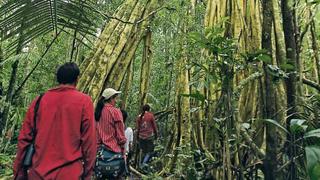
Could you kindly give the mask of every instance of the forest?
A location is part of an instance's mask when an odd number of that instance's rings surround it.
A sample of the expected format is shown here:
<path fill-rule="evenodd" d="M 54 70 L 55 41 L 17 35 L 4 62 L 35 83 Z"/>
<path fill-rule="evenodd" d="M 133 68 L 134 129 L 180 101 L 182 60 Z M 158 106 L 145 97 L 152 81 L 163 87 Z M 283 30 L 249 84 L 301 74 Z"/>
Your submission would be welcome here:
<path fill-rule="evenodd" d="M 104 89 L 110 87 L 122 91 L 117 107 L 126 110 L 129 115 L 128 126 L 135 128 L 135 121 L 142 105 L 148 103 L 155 116 L 160 136 L 156 141 L 155 154 L 146 171 L 138 167 L 139 153 L 135 152 L 131 165 L 134 176 L 138 179 L 228 179 L 247 179 L 288 180 L 305 179 L 316 180 L 320 179 L 320 54 L 320 13 L 318 13 L 320 0 L 2 0 L 0 6 L 0 179 L 11 179 L 13 175 L 12 165 L 16 155 L 18 135 L 28 107 L 33 99 L 49 89 L 57 85 L 55 74 L 58 66 L 66 62 L 76 62 L 82 71 L 76 89 L 89 95 L 95 104 Z"/>

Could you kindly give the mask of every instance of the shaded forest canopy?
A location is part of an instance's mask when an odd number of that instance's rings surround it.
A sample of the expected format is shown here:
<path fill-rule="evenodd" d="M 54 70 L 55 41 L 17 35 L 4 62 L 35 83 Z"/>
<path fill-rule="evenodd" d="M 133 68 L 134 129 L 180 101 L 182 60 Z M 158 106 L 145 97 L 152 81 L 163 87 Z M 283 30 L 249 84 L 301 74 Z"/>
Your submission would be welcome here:
<path fill-rule="evenodd" d="M 128 111 L 129 115 L 128 126 L 135 127 L 135 117 L 139 114 L 141 105 L 149 103 L 156 116 L 160 134 L 156 149 L 156 156 L 150 164 L 148 171 L 135 172 L 143 178 L 196 179 L 320 179 L 320 125 L 319 121 L 320 107 L 320 58 L 319 54 L 320 30 L 319 0 L 249 0 L 245 1 L 233 0 L 107 0 L 71 1 L 57 0 L 9 0 L 0 2 L 0 161 L 0 178 L 12 177 L 12 162 L 15 157 L 17 138 L 27 107 L 34 98 L 48 89 L 56 86 L 55 73 L 57 67 L 65 62 L 74 61 L 81 67 L 81 75 L 77 87 L 80 91 L 88 93 L 96 103 L 104 88 L 109 87 L 122 91 L 121 101 L 117 106 Z M 132 167 L 140 170 L 133 162 Z"/>

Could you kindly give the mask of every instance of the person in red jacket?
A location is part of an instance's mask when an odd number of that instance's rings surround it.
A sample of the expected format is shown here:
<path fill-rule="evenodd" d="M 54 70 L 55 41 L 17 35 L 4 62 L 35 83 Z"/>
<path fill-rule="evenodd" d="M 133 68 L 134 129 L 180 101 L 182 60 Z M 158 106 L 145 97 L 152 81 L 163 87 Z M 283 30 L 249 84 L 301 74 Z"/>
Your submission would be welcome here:
<path fill-rule="evenodd" d="M 142 149 L 143 155 L 144 153 L 144 158 L 142 164 L 143 166 L 148 162 L 151 157 L 154 150 L 154 140 L 157 139 L 157 127 L 153 113 L 150 112 L 150 106 L 147 104 L 142 107 L 142 112 L 137 118 L 136 123 L 137 135 L 139 143 L 140 149 Z"/>
<path fill-rule="evenodd" d="M 26 114 L 18 139 L 18 146 L 17 155 L 14 164 L 14 179 L 49 180 L 57 179 L 62 180 L 66 179 L 71 180 L 82 179 L 89 180 L 91 177 L 96 155 L 96 139 L 93 108 L 93 104 L 90 97 L 76 90 L 76 84 L 80 71 L 78 67 L 75 63 L 66 63 L 59 67 L 56 76 L 59 86 L 48 90 L 43 96 L 40 102 L 36 120 L 36 128 L 37 132 L 35 140 L 35 152 L 32 159 L 32 164 L 26 172 L 22 165 L 27 146 L 31 143 L 32 139 L 31 132 L 34 125 L 33 117 L 36 100 L 32 102 Z"/>

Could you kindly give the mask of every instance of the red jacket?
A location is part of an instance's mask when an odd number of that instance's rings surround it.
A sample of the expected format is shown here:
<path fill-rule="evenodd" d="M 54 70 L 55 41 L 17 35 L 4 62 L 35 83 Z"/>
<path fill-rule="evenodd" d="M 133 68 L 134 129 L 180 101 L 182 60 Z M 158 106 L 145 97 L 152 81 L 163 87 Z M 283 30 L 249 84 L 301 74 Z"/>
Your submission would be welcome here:
<path fill-rule="evenodd" d="M 141 119 L 141 115 L 139 115 L 136 121 L 136 125 L 138 130 L 138 135 L 140 139 L 147 139 L 155 135 L 156 137 L 157 135 L 157 127 L 154 116 L 151 112 L 146 111 Z"/>
<path fill-rule="evenodd" d="M 68 168 L 70 174 L 79 172 L 79 170 L 72 170 L 71 164 L 78 164 L 79 160 L 83 161 L 83 168 L 82 170 L 84 179 L 90 179 L 96 156 L 96 141 L 93 108 L 93 104 L 90 97 L 78 91 L 72 86 L 61 85 L 46 92 L 41 100 L 37 117 L 37 134 L 35 144 L 35 153 L 32 160 L 32 167 L 30 168 L 29 179 L 56 179 L 57 175 L 64 167 Z M 20 177 L 23 173 L 21 166 L 26 148 L 29 144 L 32 138 L 30 134 L 34 124 L 33 119 L 34 113 L 35 99 L 29 107 L 18 138 L 18 149 L 16 158 L 14 164 L 14 175 Z M 39 177 L 30 178 L 30 174 L 35 174 Z"/>
<path fill-rule="evenodd" d="M 123 152 L 124 154 L 124 146 L 126 142 L 126 140 L 124 132 L 124 126 L 122 114 L 120 110 L 112 105 L 107 103 L 104 107 L 99 121 L 97 123 L 97 131 L 98 145 L 103 144 L 110 150 L 114 152 L 119 152 L 117 153 Z"/>

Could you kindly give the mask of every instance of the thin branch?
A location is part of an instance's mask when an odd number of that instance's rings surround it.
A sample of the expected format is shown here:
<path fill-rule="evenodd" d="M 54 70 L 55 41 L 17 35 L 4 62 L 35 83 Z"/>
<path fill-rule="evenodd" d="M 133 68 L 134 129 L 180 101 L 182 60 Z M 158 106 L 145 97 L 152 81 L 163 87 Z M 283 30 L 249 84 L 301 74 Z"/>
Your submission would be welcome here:
<path fill-rule="evenodd" d="M 96 9 L 92 7 L 94 10 L 95 11 L 104 17 L 104 18 L 109 19 L 114 19 L 123 23 L 128 24 L 138 24 L 146 20 L 153 15 L 163 9 L 172 10 L 176 10 L 173 8 L 171 8 L 164 6 L 162 7 L 161 7 L 155 10 L 150 13 L 144 18 L 138 20 L 134 22 L 129 21 L 125 21 L 117 17 L 110 15 L 106 13 L 103 13 Z"/>
<path fill-rule="evenodd" d="M 304 27 L 303 31 L 302 32 L 301 31 L 300 42 L 302 42 L 305 35 L 308 31 L 309 27 L 314 19 L 314 18 L 316 14 L 317 13 L 312 14 L 311 10 L 310 12 L 310 15 L 309 20 Z"/>
<path fill-rule="evenodd" d="M 77 42 L 78 41 L 85 46 L 91 50 L 92 50 L 92 47 L 91 47 L 85 43 L 80 39 L 76 37 Z M 63 29 L 59 29 L 71 36 L 72 36 L 74 35 L 69 32 Z M 90 40 L 86 38 L 87 41 L 91 44 L 93 44 Z M 78 33 L 82 36 L 86 36 L 84 35 L 80 32 L 78 30 Z"/>
<path fill-rule="evenodd" d="M 163 9 L 169 9 L 165 6 L 164 6 L 162 7 L 161 7 L 153 11 L 146 16 L 146 17 L 135 22 L 135 24 L 138 24 L 144 21 L 158 12 Z"/>
<path fill-rule="evenodd" d="M 243 136 L 245 140 L 255 152 L 261 160 L 262 159 L 265 157 L 265 152 L 262 151 L 264 150 L 262 150 L 255 144 L 250 136 L 244 128 L 241 128 L 241 131 Z"/>
<path fill-rule="evenodd" d="M 305 78 L 302 79 L 304 84 L 309 85 L 309 86 L 314 88 L 318 90 L 319 92 L 320 90 L 320 85 L 315 82 L 312 81 Z"/>
<path fill-rule="evenodd" d="M 129 164 L 129 168 L 132 173 L 142 178 L 146 178 L 147 176 L 141 173 L 137 170 L 131 166 Z"/>
<path fill-rule="evenodd" d="M 293 163 L 299 158 L 303 156 L 305 154 L 301 154 L 295 157 L 291 160 L 288 161 L 280 167 L 277 171 L 277 172 L 281 172 L 281 171 L 292 163 Z"/>
<path fill-rule="evenodd" d="M 43 58 L 47 53 L 55 41 L 61 33 L 62 32 L 64 27 L 56 34 L 56 35 L 52 40 L 48 46 L 47 47 L 44 53 L 42 54 L 40 58 L 36 64 L 26 77 L 17 89 L 18 90 L 15 90 L 13 97 L 15 97 L 21 90 L 27 81 L 31 76 L 32 74 L 41 62 Z"/>

